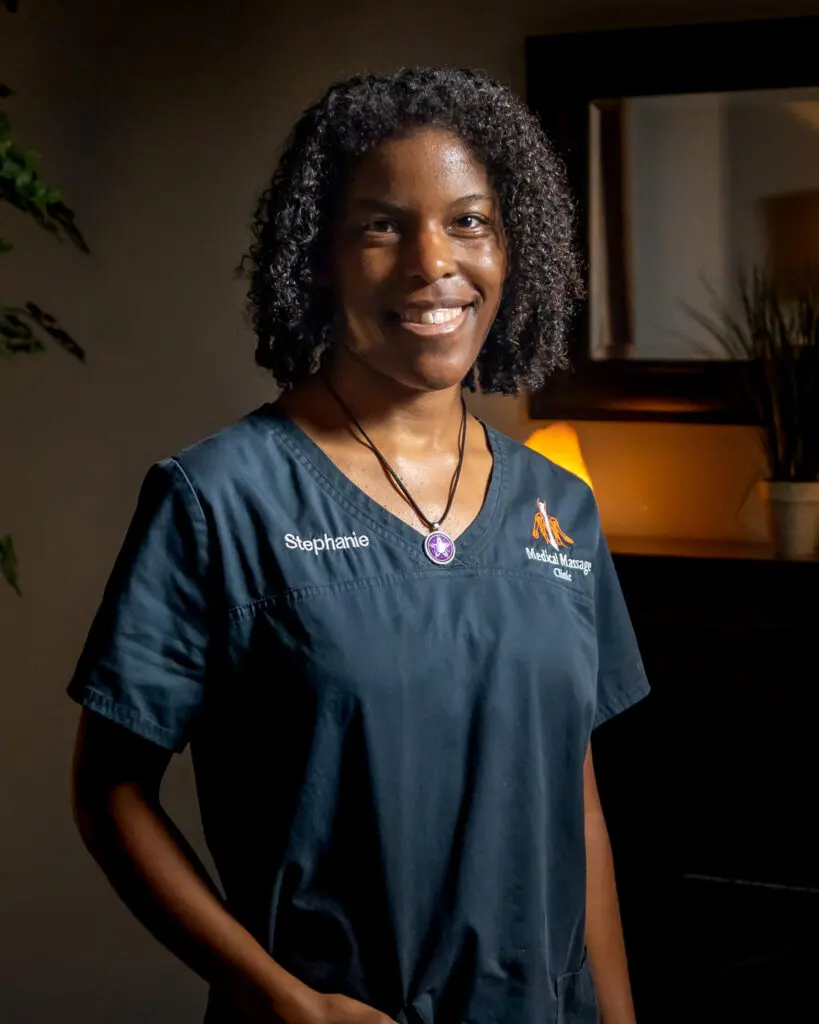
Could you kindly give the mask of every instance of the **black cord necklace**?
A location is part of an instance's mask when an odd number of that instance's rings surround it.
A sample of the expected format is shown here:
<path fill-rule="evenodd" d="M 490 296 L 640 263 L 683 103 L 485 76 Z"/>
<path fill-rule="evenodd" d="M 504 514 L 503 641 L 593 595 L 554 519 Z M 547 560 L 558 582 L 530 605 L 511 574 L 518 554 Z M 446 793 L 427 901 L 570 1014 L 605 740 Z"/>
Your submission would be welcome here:
<path fill-rule="evenodd" d="M 447 504 L 441 516 L 435 522 L 428 519 L 418 505 L 401 479 L 329 382 L 325 384 L 333 397 L 349 420 L 361 434 L 365 442 L 421 521 L 430 532 L 424 540 L 424 552 L 435 565 L 444 566 L 449 564 L 455 559 L 455 542 L 441 527 L 452 508 L 464 462 L 467 425 L 467 410 L 463 396 L 461 397 L 462 413 L 458 445 L 458 461 L 451 484 Z"/>

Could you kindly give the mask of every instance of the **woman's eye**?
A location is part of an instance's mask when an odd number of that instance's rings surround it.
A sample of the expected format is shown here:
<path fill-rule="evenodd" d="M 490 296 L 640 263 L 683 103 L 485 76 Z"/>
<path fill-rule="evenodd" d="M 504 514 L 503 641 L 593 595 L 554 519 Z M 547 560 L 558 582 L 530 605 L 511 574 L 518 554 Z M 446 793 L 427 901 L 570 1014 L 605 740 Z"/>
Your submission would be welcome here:
<path fill-rule="evenodd" d="M 369 221 L 364 224 L 364 231 L 370 233 L 394 233 L 396 229 L 395 223 L 387 218 L 376 218 Z"/>
<path fill-rule="evenodd" d="M 466 214 L 457 218 L 456 223 L 457 226 L 469 230 L 474 230 L 479 229 L 487 224 L 486 220 L 481 216 L 473 214 Z"/>

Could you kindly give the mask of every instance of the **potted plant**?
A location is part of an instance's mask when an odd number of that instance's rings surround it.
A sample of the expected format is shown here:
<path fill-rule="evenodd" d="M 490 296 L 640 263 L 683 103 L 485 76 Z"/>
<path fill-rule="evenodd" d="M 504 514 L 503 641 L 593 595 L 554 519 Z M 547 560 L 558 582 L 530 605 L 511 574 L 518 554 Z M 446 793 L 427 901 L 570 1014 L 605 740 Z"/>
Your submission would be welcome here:
<path fill-rule="evenodd" d="M 694 317 L 719 343 L 729 358 L 747 360 L 746 382 L 757 414 L 768 465 L 768 477 L 759 482 L 759 491 L 766 504 L 771 535 L 777 552 L 781 557 L 796 558 L 811 556 L 819 550 L 819 286 L 813 276 L 805 272 L 784 295 L 777 283 L 769 265 L 738 274 L 740 309 L 736 314 L 725 301 L 720 301 L 712 290 L 716 312 L 714 317 L 690 310 Z"/>
<path fill-rule="evenodd" d="M 58 239 L 66 239 L 86 254 L 89 250 L 84 239 L 74 222 L 74 213 L 63 201 L 61 194 L 43 181 L 38 172 L 39 154 L 20 145 L 13 136 L 10 119 L 6 111 L 0 107 L 0 204 L 9 204 L 25 215 L 32 217 L 37 224 Z M 56 319 L 33 302 L 7 304 L 0 294 L 0 359 L 44 352 L 43 337 L 49 337 L 67 352 L 82 361 L 85 357 L 82 349 L 60 325 Z M 20 591 L 17 559 L 11 534 L 0 534 L 0 575 L 19 595 Z M 9 252 L 14 248 L 6 238 L 0 236 L 0 256 Z M 0 0 L 0 4 L 10 13 L 16 13 L 17 3 L 10 0 Z M 0 83 L 0 102 L 7 100 L 13 93 L 11 89 Z"/>

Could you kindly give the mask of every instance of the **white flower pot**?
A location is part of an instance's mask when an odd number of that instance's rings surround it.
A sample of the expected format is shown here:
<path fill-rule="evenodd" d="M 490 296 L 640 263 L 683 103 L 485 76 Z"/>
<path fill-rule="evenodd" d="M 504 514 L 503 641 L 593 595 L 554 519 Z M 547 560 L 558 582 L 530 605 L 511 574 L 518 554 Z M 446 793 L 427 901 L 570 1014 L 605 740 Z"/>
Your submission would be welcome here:
<path fill-rule="evenodd" d="M 759 481 L 760 496 L 766 505 L 771 538 L 778 555 L 785 558 L 805 558 L 819 553 L 819 482 Z"/>

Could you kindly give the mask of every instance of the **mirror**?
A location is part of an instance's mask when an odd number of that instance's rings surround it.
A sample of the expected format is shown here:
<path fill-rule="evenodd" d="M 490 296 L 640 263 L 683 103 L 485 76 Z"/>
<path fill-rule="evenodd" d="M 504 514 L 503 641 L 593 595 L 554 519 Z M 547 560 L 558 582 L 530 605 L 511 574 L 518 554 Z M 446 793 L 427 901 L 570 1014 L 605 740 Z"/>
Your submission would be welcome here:
<path fill-rule="evenodd" d="M 813 41 L 819 38 L 819 17 L 562 34 L 529 38 L 526 44 L 527 99 L 564 163 L 577 205 L 578 248 L 586 273 L 586 295 L 570 340 L 570 370 L 555 374 L 530 401 L 530 416 L 537 419 L 634 419 L 682 422 L 753 423 L 755 417 L 744 386 L 748 365 L 726 356 L 690 313 L 712 313 L 714 301 L 739 304 L 738 275 L 766 262 L 782 282 L 809 263 L 819 266 L 819 73 Z"/>
<path fill-rule="evenodd" d="M 688 307 L 708 310 L 714 293 L 735 306 L 735 315 L 742 316 L 735 290 L 739 274 L 767 262 L 784 281 L 819 261 L 819 88 L 634 97 L 594 102 L 589 105 L 589 297 L 590 311 L 589 354 L 592 360 L 621 359 L 654 360 L 718 359 L 726 357 L 716 341 L 691 318 Z"/>

